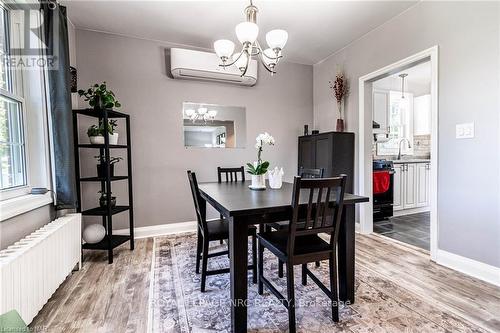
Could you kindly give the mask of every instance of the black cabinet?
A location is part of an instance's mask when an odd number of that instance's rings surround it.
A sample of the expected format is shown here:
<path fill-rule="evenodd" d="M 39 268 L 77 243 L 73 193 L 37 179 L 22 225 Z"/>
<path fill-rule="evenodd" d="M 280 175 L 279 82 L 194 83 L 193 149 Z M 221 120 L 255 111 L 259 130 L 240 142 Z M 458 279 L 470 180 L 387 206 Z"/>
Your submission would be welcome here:
<path fill-rule="evenodd" d="M 324 177 L 332 177 L 340 174 L 344 174 L 348 175 L 346 191 L 353 194 L 354 162 L 354 133 L 342 132 L 328 132 L 314 135 L 300 136 L 298 140 L 298 170 L 300 167 L 309 168 L 324 168 Z"/>

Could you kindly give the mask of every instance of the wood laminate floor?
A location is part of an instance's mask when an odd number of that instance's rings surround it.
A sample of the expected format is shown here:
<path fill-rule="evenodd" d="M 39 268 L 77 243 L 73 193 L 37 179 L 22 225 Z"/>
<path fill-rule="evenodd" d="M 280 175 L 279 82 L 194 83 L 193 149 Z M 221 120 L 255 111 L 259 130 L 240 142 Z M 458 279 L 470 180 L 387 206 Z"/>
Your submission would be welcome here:
<path fill-rule="evenodd" d="M 85 262 L 82 270 L 75 272 L 64 282 L 30 325 L 39 332 L 65 333 L 70 332 L 135 332 L 146 333 L 148 325 L 148 308 L 151 266 L 153 250 L 153 238 L 136 240 L 136 250 L 131 253 L 126 244 L 115 250 L 116 255 L 114 264 L 108 266 L 104 252 L 94 251 L 85 253 Z M 500 333 L 500 288 L 480 281 L 430 262 L 428 254 L 421 250 L 400 245 L 377 235 L 369 236 L 357 235 L 356 246 L 356 263 L 372 268 L 398 285 L 420 296 L 433 300 L 437 304 L 487 330 Z M 415 327 L 409 330 L 419 330 Z"/>

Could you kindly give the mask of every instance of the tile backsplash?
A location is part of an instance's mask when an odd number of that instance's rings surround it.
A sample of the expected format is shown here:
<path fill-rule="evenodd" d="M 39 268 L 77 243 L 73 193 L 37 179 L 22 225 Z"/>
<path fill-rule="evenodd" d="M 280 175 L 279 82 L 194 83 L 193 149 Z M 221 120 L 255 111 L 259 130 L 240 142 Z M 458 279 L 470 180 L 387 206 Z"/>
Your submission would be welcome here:
<path fill-rule="evenodd" d="M 413 138 L 413 156 L 417 158 L 430 158 L 431 148 L 431 135 L 415 135 Z M 397 156 L 382 155 L 384 156 L 377 156 L 376 143 L 373 143 L 372 148 L 372 156 L 375 158 L 392 159 Z"/>

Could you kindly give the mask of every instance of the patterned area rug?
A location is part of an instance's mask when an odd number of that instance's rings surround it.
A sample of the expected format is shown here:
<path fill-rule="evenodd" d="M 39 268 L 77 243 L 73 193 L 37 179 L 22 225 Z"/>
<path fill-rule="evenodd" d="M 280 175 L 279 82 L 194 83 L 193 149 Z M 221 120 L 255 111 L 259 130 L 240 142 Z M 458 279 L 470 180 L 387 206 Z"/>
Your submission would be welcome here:
<path fill-rule="evenodd" d="M 300 284 L 300 266 L 295 267 L 297 332 L 485 332 L 467 321 L 441 309 L 422 298 L 410 292 L 363 266 L 356 265 L 356 304 L 342 306 L 340 313 L 340 322 L 336 324 L 331 320 L 331 312 L 326 295 L 310 280 L 306 287 Z M 230 332 L 229 274 L 211 276 L 207 277 L 207 286 L 205 294 L 200 292 L 200 275 L 195 273 L 195 260 L 196 236 L 195 233 L 155 238 L 155 254 L 152 302 L 152 328 L 154 333 L 187 332 Z M 251 273 L 249 273 L 248 310 L 248 322 L 249 332 L 282 332 L 288 330 L 288 315 L 285 307 L 278 303 L 277 299 L 266 288 L 263 297 L 257 294 L 257 285 L 251 284 Z M 277 277 L 277 258 L 265 251 L 265 274 L 282 294 L 286 295 L 286 279 Z M 325 261 L 318 269 L 311 263 L 309 268 L 328 286 L 328 266 Z M 226 256 L 208 259 L 209 269 L 228 267 L 229 262 Z M 221 250 L 225 245 L 213 244 L 212 251 Z"/>

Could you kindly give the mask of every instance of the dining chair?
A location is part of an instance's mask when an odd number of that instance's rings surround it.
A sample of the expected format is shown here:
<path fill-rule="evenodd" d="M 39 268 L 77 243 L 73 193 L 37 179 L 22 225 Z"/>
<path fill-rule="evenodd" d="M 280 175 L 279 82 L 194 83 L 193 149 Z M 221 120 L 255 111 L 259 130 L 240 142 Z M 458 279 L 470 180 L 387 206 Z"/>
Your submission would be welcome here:
<path fill-rule="evenodd" d="M 225 181 L 228 182 L 238 181 L 238 176 L 239 172 L 241 174 L 240 179 L 240 181 L 244 182 L 245 180 L 245 171 L 243 166 L 239 167 L 233 168 L 225 168 L 219 167 L 217 168 L 218 176 L 218 182 L 221 183 L 222 181 L 222 176 L 224 173 L 225 177 Z"/>
<path fill-rule="evenodd" d="M 334 322 L 339 322 L 337 282 L 337 265 L 336 261 L 338 236 L 343 206 L 346 178 L 345 174 L 339 177 L 318 179 L 303 179 L 299 177 L 295 177 L 291 204 L 293 213 L 288 230 L 265 232 L 257 234 L 259 244 L 258 271 L 258 293 L 262 295 L 264 286 L 272 292 L 288 310 L 289 320 L 289 332 L 296 332 L 294 280 L 294 265 L 302 265 L 302 284 L 306 286 L 308 275 L 327 296 L 331 301 L 332 318 Z M 286 263 L 287 289 L 287 295 L 286 299 L 269 280 L 264 277 L 263 264 L 263 256 L 265 247 L 282 261 Z M 330 290 L 308 269 L 306 264 L 321 260 L 329 260 Z M 300 197 L 306 194 L 308 199 L 306 207 L 300 207 Z M 330 241 L 328 242 L 319 237 L 320 232 L 330 234 Z M 305 219 L 300 219 L 299 213 L 305 214 Z"/>
<path fill-rule="evenodd" d="M 245 171 L 243 166 L 239 167 L 233 167 L 229 168 L 217 167 L 218 180 L 218 184 L 222 182 L 222 176 L 225 175 L 225 182 L 237 182 L 238 180 L 238 176 L 239 172 L 241 174 L 240 179 L 240 181 L 245 182 Z M 220 244 L 223 244 L 223 240 L 220 240 Z M 223 218 L 222 214 L 220 214 L 220 218 L 222 219 Z"/>
<path fill-rule="evenodd" d="M 323 178 L 324 174 L 324 168 L 308 168 L 300 167 L 299 172 L 299 176 L 302 178 Z M 276 222 L 269 225 L 268 228 L 273 228 L 277 230 L 284 230 L 288 229 L 289 221 L 279 221 L 281 222 Z M 281 279 L 284 275 L 284 263 L 279 260 L 278 267 L 278 274 Z M 315 263 L 316 267 L 320 267 L 320 263 L 319 261 Z"/>
<path fill-rule="evenodd" d="M 229 273 L 229 268 L 225 268 L 213 270 L 208 270 L 207 266 L 209 258 L 225 255 L 229 255 L 229 250 L 209 253 L 209 242 L 214 241 L 227 240 L 229 237 L 229 225 L 227 220 L 222 218 L 211 220 L 207 220 L 205 210 L 200 208 L 201 197 L 195 172 L 187 171 L 189 181 L 195 209 L 197 221 L 197 228 L 198 232 L 197 237 L 196 262 L 196 273 L 200 274 L 200 260 L 201 262 L 201 291 L 204 292 L 206 284 L 206 277 L 212 275 Z M 248 231 L 248 235 L 252 237 L 252 265 L 248 265 L 248 269 L 252 269 L 253 283 L 257 283 L 257 243 L 256 238 L 257 228 L 254 226 L 249 226 Z"/>

